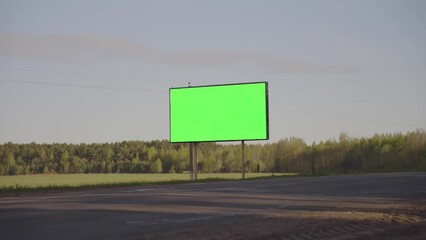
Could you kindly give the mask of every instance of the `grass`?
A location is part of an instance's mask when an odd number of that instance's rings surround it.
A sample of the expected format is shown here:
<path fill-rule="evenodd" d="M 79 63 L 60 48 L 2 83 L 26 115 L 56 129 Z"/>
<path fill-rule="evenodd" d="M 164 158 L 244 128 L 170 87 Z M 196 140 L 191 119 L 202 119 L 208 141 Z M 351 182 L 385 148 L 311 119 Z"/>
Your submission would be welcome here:
<path fill-rule="evenodd" d="M 184 183 L 189 182 L 189 174 L 40 174 L 38 175 L 1 176 L 0 177 L 0 194 L 11 192 L 15 193 L 52 190 L 83 189 L 97 187 L 130 186 L 146 184 L 161 184 Z M 198 181 L 231 180 L 236 180 L 241 179 L 241 173 L 219 173 L 217 174 L 198 174 Z M 271 173 L 247 173 L 245 178 L 249 179 L 267 177 L 271 177 Z M 297 174 L 286 173 L 288 174 L 274 174 L 274 176 L 292 176 Z"/>

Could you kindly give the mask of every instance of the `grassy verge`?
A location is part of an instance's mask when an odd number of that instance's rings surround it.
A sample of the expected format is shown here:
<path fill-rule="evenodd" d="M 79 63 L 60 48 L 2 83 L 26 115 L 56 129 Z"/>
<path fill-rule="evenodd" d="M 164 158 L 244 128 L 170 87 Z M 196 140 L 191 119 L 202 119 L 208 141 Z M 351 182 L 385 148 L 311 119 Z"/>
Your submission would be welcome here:
<path fill-rule="evenodd" d="M 41 174 L 39 175 L 2 176 L 0 176 L 0 195 L 7 193 L 12 193 L 33 192 L 46 191 L 79 190 L 92 188 L 126 186 L 134 186 L 148 184 L 168 184 L 189 183 L 189 174 L 56 174 L 52 175 L 48 174 Z M 198 182 L 214 181 L 237 180 L 241 179 L 241 173 L 220 173 L 218 174 L 198 174 Z M 246 173 L 246 179 L 271 177 L 271 173 Z M 297 174 L 274 174 L 274 176 L 293 176 Z"/>

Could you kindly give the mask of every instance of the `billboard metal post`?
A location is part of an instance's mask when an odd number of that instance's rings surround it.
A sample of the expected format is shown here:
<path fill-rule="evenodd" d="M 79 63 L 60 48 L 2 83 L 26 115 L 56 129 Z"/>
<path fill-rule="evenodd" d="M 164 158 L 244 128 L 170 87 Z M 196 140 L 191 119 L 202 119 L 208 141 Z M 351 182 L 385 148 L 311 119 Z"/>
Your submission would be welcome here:
<path fill-rule="evenodd" d="M 190 180 L 192 181 L 194 177 L 193 174 L 194 171 L 193 166 L 193 143 L 189 143 L 189 155 L 190 161 L 189 168 Z"/>
<path fill-rule="evenodd" d="M 189 144 L 189 148 L 190 154 L 189 153 L 190 161 L 190 170 L 189 168 L 190 174 L 190 181 L 194 180 L 194 149 L 193 149 L 195 144 L 190 142 Z M 191 87 L 190 82 L 188 82 L 188 87 Z"/>
<path fill-rule="evenodd" d="M 194 179 L 192 180 L 197 180 L 198 168 L 197 170 L 198 166 L 197 168 L 198 162 L 198 145 L 195 141 L 194 146 L 193 151 L 194 149 L 193 158 L 193 163 Z"/>
<path fill-rule="evenodd" d="M 197 155 L 198 149 L 198 145 L 195 141 L 194 143 L 189 143 L 189 150 L 190 164 L 189 168 L 190 174 L 190 181 L 197 180 L 197 176 L 198 170 L 197 171 L 198 159 L 198 153 Z"/>
<path fill-rule="evenodd" d="M 245 150 L 244 139 L 242 142 L 242 179 L 245 179 Z"/>

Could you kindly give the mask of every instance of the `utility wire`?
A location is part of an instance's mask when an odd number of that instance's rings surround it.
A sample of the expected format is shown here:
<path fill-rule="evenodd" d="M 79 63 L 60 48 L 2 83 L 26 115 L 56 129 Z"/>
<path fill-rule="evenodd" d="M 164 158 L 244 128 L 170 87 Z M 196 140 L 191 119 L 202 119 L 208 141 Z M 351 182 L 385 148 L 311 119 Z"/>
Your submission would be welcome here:
<path fill-rule="evenodd" d="M 25 72 L 38 73 L 52 75 L 60 75 L 78 77 L 84 77 L 104 79 L 109 78 L 113 78 L 108 76 L 102 75 L 84 74 L 77 73 L 63 72 L 46 71 L 34 69 L 27 69 L 9 68 L 0 66 L 0 68 L 5 70 L 19 72 Z"/>
<path fill-rule="evenodd" d="M 128 91 L 132 91 L 161 92 L 166 92 L 165 90 L 155 89 L 134 88 L 130 88 L 116 87 L 110 86 L 90 85 L 82 85 L 78 84 L 60 83 L 51 82 L 39 81 L 18 80 L 12 80 L 0 79 L 0 81 L 5 82 L 24 84 L 41 85 L 49 86 L 64 87 L 76 88 L 97 89 L 107 90 Z"/>

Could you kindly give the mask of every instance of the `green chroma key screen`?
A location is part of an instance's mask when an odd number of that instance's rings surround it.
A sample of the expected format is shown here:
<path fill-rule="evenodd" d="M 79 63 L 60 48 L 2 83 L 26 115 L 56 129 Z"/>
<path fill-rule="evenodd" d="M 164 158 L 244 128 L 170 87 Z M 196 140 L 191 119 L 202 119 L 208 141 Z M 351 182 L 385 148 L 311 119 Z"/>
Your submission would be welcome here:
<path fill-rule="evenodd" d="M 177 88 L 169 88 L 170 114 L 170 142 L 197 142 L 220 141 L 257 140 L 266 140 L 269 138 L 268 121 L 268 82 L 257 82 L 253 83 L 249 83 L 218 85 Z"/>

